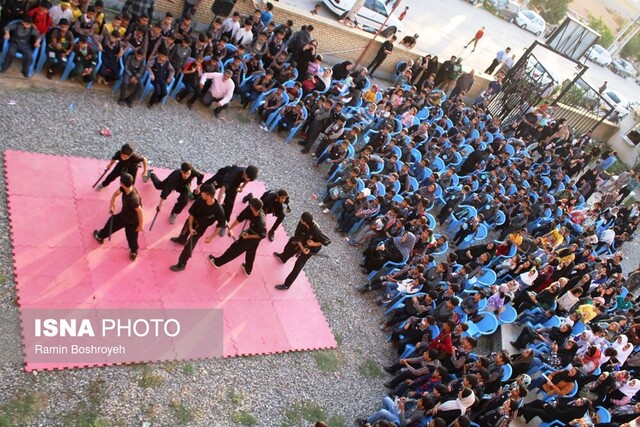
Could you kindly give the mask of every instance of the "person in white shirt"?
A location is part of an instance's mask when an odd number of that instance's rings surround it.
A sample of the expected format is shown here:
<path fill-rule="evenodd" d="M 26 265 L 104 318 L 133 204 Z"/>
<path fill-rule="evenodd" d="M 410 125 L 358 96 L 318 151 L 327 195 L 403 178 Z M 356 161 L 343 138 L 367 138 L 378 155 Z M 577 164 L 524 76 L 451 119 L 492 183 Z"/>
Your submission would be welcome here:
<path fill-rule="evenodd" d="M 507 49 L 497 52 L 496 56 L 491 64 L 485 71 L 486 74 L 492 75 L 495 70 L 500 64 L 504 63 L 508 56 L 511 51 L 510 47 L 505 48 Z"/>
<path fill-rule="evenodd" d="M 254 36 L 252 31 L 253 23 L 250 19 L 247 19 L 243 28 L 239 29 L 236 34 L 234 39 L 234 44 L 237 46 L 242 46 L 248 51 L 251 47 L 253 40 Z"/>
<path fill-rule="evenodd" d="M 203 73 L 200 80 L 200 88 L 202 89 L 207 80 L 211 80 L 211 85 L 208 91 L 202 96 L 202 102 L 207 106 L 214 105 L 214 114 L 218 119 L 220 112 L 224 109 L 226 109 L 234 94 L 235 84 L 231 78 L 233 73 L 229 68 L 222 73 L 215 72 L 209 73 Z"/>
<path fill-rule="evenodd" d="M 516 55 L 514 54 L 511 56 L 507 56 L 504 61 L 504 64 L 503 64 L 505 72 L 509 71 L 515 64 L 516 62 Z"/>
<path fill-rule="evenodd" d="M 70 24 L 73 20 L 73 13 L 70 7 L 70 2 L 63 1 L 58 5 L 54 6 L 49 9 L 49 14 L 52 20 L 53 25 L 56 26 L 59 24 L 60 19 L 64 18 L 68 20 Z"/>
<path fill-rule="evenodd" d="M 222 35 L 227 37 L 229 41 L 230 40 L 235 40 L 238 33 L 240 29 L 240 12 L 234 12 L 232 17 L 230 17 L 224 20 L 221 27 Z"/>

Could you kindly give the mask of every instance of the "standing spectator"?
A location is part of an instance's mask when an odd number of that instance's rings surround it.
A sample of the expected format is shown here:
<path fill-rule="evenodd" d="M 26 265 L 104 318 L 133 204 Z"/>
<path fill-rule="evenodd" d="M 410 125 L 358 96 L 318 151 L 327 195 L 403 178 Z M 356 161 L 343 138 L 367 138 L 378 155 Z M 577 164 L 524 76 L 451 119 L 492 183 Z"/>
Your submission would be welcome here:
<path fill-rule="evenodd" d="M 289 62 L 299 62 L 299 58 L 305 46 L 309 45 L 313 39 L 311 33 L 315 28 L 311 25 L 303 25 L 300 31 L 293 33 L 290 38 L 287 45 L 288 52 L 292 55 Z"/>
<path fill-rule="evenodd" d="M 153 92 L 147 106 L 150 108 L 157 103 L 161 102 L 168 92 L 168 86 L 174 77 L 175 73 L 175 69 L 174 68 L 168 59 L 168 55 L 164 48 L 160 48 L 157 53 L 157 55 L 150 59 L 147 65 L 147 71 L 153 87 Z"/>
<path fill-rule="evenodd" d="M 155 0 L 126 0 L 122 12 L 126 12 L 130 14 L 132 22 L 137 22 L 139 17 L 145 15 L 152 18 L 154 12 Z"/>
<path fill-rule="evenodd" d="M 221 28 L 223 37 L 226 37 L 227 40 L 235 40 L 238 32 L 240 31 L 240 13 L 236 11 L 232 16 L 226 19 L 222 22 L 222 26 Z"/>
<path fill-rule="evenodd" d="M 502 68 L 504 73 L 508 73 L 511 68 L 515 65 L 516 61 L 516 55 L 514 54 L 506 57 Z"/>
<path fill-rule="evenodd" d="M 23 56 L 22 63 L 22 72 L 24 77 L 29 77 L 29 70 L 33 56 L 33 50 L 40 46 L 42 39 L 38 31 L 33 24 L 33 18 L 30 16 L 24 16 L 21 22 L 14 22 L 8 25 L 4 29 L 4 39 L 9 40 L 9 49 L 3 65 L 0 72 L 4 72 L 10 67 L 17 52 L 21 52 Z"/>
<path fill-rule="evenodd" d="M 461 64 L 462 58 L 459 58 L 452 64 L 451 71 L 446 74 L 443 80 L 439 86 L 445 93 L 450 91 L 459 77 L 462 73 L 462 68 Z"/>
<path fill-rule="evenodd" d="M 390 40 L 386 40 L 380 47 L 378 52 L 373 60 L 369 66 L 367 67 L 369 71 L 369 74 L 372 78 L 375 71 L 382 63 L 393 50 L 393 42 L 397 41 L 397 36 L 393 35 Z"/>
<path fill-rule="evenodd" d="M 598 92 L 599 94 L 603 94 L 607 87 L 608 82 L 607 81 L 603 81 L 605 82 L 599 87 Z"/>
<path fill-rule="evenodd" d="M 448 77 L 453 71 L 454 65 L 457 60 L 457 56 L 452 56 L 449 60 L 443 62 L 443 63 L 438 70 L 435 80 L 435 84 L 437 87 L 441 87 L 442 83 L 446 81 Z"/>
<path fill-rule="evenodd" d="M 457 95 L 463 92 L 468 92 L 473 85 L 475 80 L 474 77 L 475 70 L 472 69 L 469 73 L 465 73 L 456 80 L 455 86 L 451 92 L 450 99 L 455 99 Z"/>
<path fill-rule="evenodd" d="M 484 28 L 484 26 L 479 30 L 478 30 L 474 36 L 464 47 L 465 49 L 472 43 L 473 43 L 473 47 L 472 52 L 474 52 L 477 46 L 478 42 L 484 35 L 485 26 Z"/>
<path fill-rule="evenodd" d="M 72 22 L 73 14 L 70 8 L 70 3 L 66 1 L 62 1 L 59 5 L 54 6 L 49 9 L 49 14 L 52 20 L 52 24 L 55 26 L 59 25 L 60 20 L 64 18 L 70 23 Z"/>
<path fill-rule="evenodd" d="M 37 30 L 43 35 L 47 34 L 52 25 L 52 19 L 49 14 L 49 8 L 51 7 L 51 3 L 47 0 L 44 0 L 39 7 L 35 7 L 29 11 L 27 15 L 33 17 L 33 23 Z"/>
<path fill-rule="evenodd" d="M 508 56 L 511 51 L 511 47 L 507 47 L 507 48 L 498 52 L 497 52 L 496 56 L 491 64 L 485 71 L 486 74 L 492 75 L 495 70 L 500 64 L 504 63 Z"/>
<path fill-rule="evenodd" d="M 184 0 L 183 8 L 181 16 L 183 18 L 187 15 L 194 16 L 202 0 Z"/>
<path fill-rule="evenodd" d="M 407 12 L 408 12 L 409 8 L 407 5 L 404 10 L 401 13 L 398 18 L 401 21 L 403 21 L 406 16 Z"/>

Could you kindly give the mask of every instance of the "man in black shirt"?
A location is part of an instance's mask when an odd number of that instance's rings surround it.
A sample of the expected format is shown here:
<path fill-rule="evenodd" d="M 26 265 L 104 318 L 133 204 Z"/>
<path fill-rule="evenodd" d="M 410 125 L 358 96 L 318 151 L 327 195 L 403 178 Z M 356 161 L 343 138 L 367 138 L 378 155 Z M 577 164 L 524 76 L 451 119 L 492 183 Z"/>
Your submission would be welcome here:
<path fill-rule="evenodd" d="M 282 263 L 286 263 L 292 256 L 298 256 L 292 270 L 283 283 L 275 286 L 276 289 L 283 290 L 289 289 L 306 263 L 311 257 L 319 252 L 323 244 L 328 244 L 329 240 L 321 231 L 317 223 L 314 222 L 312 214 L 308 212 L 304 212 L 301 217 L 293 237 L 289 239 L 284 248 L 282 253 L 274 252 L 274 256 L 279 259 Z"/>
<path fill-rule="evenodd" d="M 214 176 L 206 181 L 205 184 L 213 184 L 215 188 L 220 189 L 218 195 L 217 200 L 222 202 L 227 222 L 230 220 L 237 193 L 242 191 L 247 183 L 256 179 L 258 175 L 258 167 L 251 165 L 245 168 L 233 165 L 219 169 Z M 221 237 L 224 235 L 224 227 L 220 232 Z"/>
<path fill-rule="evenodd" d="M 142 177 L 146 182 L 148 165 L 146 158 L 135 153 L 135 149 L 129 144 L 124 144 L 121 149 L 116 152 L 107 166 L 105 170 L 109 170 L 115 163 L 114 169 L 106 177 L 103 182 L 98 185 L 95 189 L 98 191 L 107 186 L 123 173 L 127 173 L 131 175 L 135 182 L 138 166 L 141 162 L 143 165 L 143 172 Z"/>
<path fill-rule="evenodd" d="M 196 178 L 198 187 L 202 185 L 204 174 L 196 169 L 190 164 L 186 162 L 181 164 L 181 168 L 172 172 L 166 179 L 162 181 L 151 171 L 148 173 L 155 188 L 161 191 L 160 197 L 161 199 L 156 209 L 159 211 L 167 197 L 174 190 L 180 194 L 172 210 L 169 222 L 174 225 L 177 216 L 184 208 L 187 204 L 191 190 L 191 181 Z M 194 193 L 196 194 L 200 191 L 196 189 Z"/>
<path fill-rule="evenodd" d="M 381 46 L 378 52 L 373 60 L 369 66 L 367 67 L 369 71 L 369 76 L 372 77 L 376 69 L 379 67 L 389 54 L 391 54 L 393 50 L 393 42 L 397 41 L 397 36 L 393 35 L 390 40 L 386 40 Z"/>
<path fill-rule="evenodd" d="M 170 267 L 171 270 L 176 272 L 184 270 L 189 259 L 192 255 L 193 249 L 208 227 L 216 223 L 218 224 L 218 228 L 222 228 L 226 226 L 226 221 L 223 209 L 214 197 L 215 195 L 215 188 L 211 185 L 203 185 L 200 189 L 200 196 L 189 209 L 189 216 L 184 225 L 178 237 L 172 237 L 171 241 L 185 246 L 180 256 L 177 264 Z"/>
<path fill-rule="evenodd" d="M 268 238 L 272 243 L 274 240 L 275 231 L 285 218 L 285 206 L 287 204 L 286 211 L 290 212 L 288 192 L 285 189 L 281 189 L 277 191 L 266 191 L 260 198 L 263 203 L 263 210 L 265 214 L 271 214 L 276 217 L 276 221 L 268 232 Z M 253 197 L 252 193 L 249 193 L 241 200 L 245 203 L 251 201 Z"/>
<path fill-rule="evenodd" d="M 127 173 L 123 173 L 120 178 L 120 188 L 113 194 L 110 204 L 110 211 L 111 217 L 100 231 L 94 230 L 93 235 L 97 242 L 102 244 L 107 237 L 121 229 L 125 228 L 126 237 L 130 251 L 130 256 L 131 260 L 136 260 L 138 249 L 138 233 L 143 231 L 144 219 L 140 195 L 133 185 L 133 177 Z M 118 214 L 115 214 L 115 206 L 117 198 L 121 195 L 122 209 Z"/>
<path fill-rule="evenodd" d="M 245 261 L 242 265 L 243 270 L 248 277 L 251 273 L 256 254 L 257 249 L 261 240 L 266 236 L 266 221 L 262 210 L 263 204 L 260 199 L 255 198 L 250 201 L 248 206 L 239 214 L 235 221 L 229 228 L 228 235 L 231 237 L 235 237 L 232 229 L 238 224 L 243 221 L 247 221 L 250 225 L 242 231 L 239 237 L 219 258 L 209 254 L 209 260 L 216 268 L 220 267 L 245 253 Z M 208 244 L 215 236 L 211 235 L 205 240 Z"/>

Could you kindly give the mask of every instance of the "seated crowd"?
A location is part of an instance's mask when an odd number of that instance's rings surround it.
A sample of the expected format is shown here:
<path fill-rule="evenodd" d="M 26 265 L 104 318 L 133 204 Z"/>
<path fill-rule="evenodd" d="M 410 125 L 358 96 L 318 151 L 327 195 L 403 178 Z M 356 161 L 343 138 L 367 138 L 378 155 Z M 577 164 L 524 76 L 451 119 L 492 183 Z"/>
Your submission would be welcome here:
<path fill-rule="evenodd" d="M 191 107 L 199 99 L 219 116 L 237 94 L 241 106 L 258 115 L 264 131 L 287 131 L 289 141 L 299 133 L 303 153 L 313 153 L 315 168 L 328 164 L 327 185 L 319 205 L 335 218 L 337 231 L 345 234 L 350 245 L 362 248 L 362 272 L 368 275 L 359 291 L 378 293 L 386 320 L 381 326 L 398 355 L 397 362 L 383 368 L 392 375 L 382 408 L 358 423 L 382 426 L 506 426 L 517 417 L 586 425 L 609 422 L 620 425 L 640 415 L 636 397 L 640 384 L 634 371 L 640 364 L 640 310 L 633 294 L 640 285 L 640 269 L 623 276 L 621 247 L 632 238 L 640 222 L 639 203 L 621 206 L 636 181 L 632 171 L 613 177 L 607 173 L 615 161 L 615 153 L 591 144 L 591 134 L 577 135 L 545 104 L 506 127 L 484 107 L 500 89 L 501 76 L 469 107 L 464 102 L 465 91 L 473 85 L 473 72 L 456 77 L 465 84 L 453 84 L 431 55 L 405 64 L 415 72 L 397 75 L 397 85 L 385 89 L 372 84 L 365 67 L 356 71 L 350 61 L 324 68 L 311 24 L 294 33 L 292 20 L 276 26 L 269 8 L 216 21 L 206 32 L 196 33 L 189 13 L 174 23 L 170 12 L 159 23 L 151 23 L 148 14 L 134 17 L 126 10 L 107 23 L 100 0 L 81 11 L 77 3 L 53 6 L 45 0 L 26 12 L 2 11 L 2 25 L 11 48 L 1 70 L 7 70 L 16 51 L 23 53 L 23 73 L 28 77 L 32 48 L 38 46 L 47 78 L 60 73 L 81 79 L 88 88 L 92 82 L 113 83 L 120 104 L 131 106 L 146 93 L 150 107 L 172 96 Z M 477 354 L 479 336 L 494 334 L 501 323 L 516 323 L 520 332 L 511 343 L 512 352 Z M 596 190 L 603 195 L 599 201 L 590 202 Z M 491 232 L 495 239 L 485 242 Z"/>

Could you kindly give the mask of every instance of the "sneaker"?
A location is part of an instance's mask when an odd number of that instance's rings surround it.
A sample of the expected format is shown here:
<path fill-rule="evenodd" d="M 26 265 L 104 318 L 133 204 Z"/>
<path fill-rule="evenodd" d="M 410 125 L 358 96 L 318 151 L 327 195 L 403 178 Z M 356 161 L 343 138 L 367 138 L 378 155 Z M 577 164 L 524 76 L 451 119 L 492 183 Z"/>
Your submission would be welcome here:
<path fill-rule="evenodd" d="M 273 252 L 273 254 L 281 263 L 285 263 L 285 262 L 282 257 L 282 254 L 281 253 Z"/>
<path fill-rule="evenodd" d="M 173 213 L 172 213 L 169 219 L 170 224 L 175 224 L 177 216 L 177 214 Z"/>
<path fill-rule="evenodd" d="M 186 240 L 185 240 L 180 237 L 171 237 L 170 240 L 175 243 L 179 244 L 184 245 L 186 244 Z"/>
<path fill-rule="evenodd" d="M 274 240 L 274 232 L 269 232 L 268 234 L 268 238 L 270 242 L 273 242 Z"/>
<path fill-rule="evenodd" d="M 105 187 L 101 184 L 98 184 L 97 188 L 96 186 L 96 191 L 99 191 L 103 189 Z"/>
<path fill-rule="evenodd" d="M 46 74 L 46 78 L 48 79 L 52 79 L 53 75 L 54 75 L 54 71 L 52 69 L 48 69 Z"/>
<path fill-rule="evenodd" d="M 138 253 L 136 252 L 131 252 L 130 254 L 130 258 L 133 262 L 137 257 Z"/>
<path fill-rule="evenodd" d="M 326 214 L 327 214 L 331 212 L 329 208 L 325 208 L 322 212 Z"/>
<path fill-rule="evenodd" d="M 126 105 L 130 108 L 132 108 L 132 101 L 127 99 L 128 100 L 125 100 Z"/>
<path fill-rule="evenodd" d="M 170 266 L 170 270 L 176 272 L 182 271 L 185 270 L 185 266 L 180 264 L 178 264 Z"/>
<path fill-rule="evenodd" d="M 247 268 L 245 263 L 242 263 L 242 269 L 246 275 L 246 276 L 250 276 L 251 272 L 246 270 L 248 269 Z"/>
<path fill-rule="evenodd" d="M 99 236 L 99 232 L 98 230 L 94 230 L 93 235 L 94 239 L 100 244 L 103 244 L 104 240 L 104 239 Z"/>
<path fill-rule="evenodd" d="M 320 207 L 324 207 L 325 206 L 324 202 L 321 202 L 317 205 Z"/>
<path fill-rule="evenodd" d="M 217 269 L 221 268 L 220 267 L 216 262 L 216 258 L 213 255 L 209 255 L 209 259 L 212 265 Z"/>
<path fill-rule="evenodd" d="M 290 287 L 283 284 L 280 284 L 275 286 L 275 289 L 282 290 L 288 290 L 289 288 Z"/>
<path fill-rule="evenodd" d="M 220 229 L 219 235 L 220 237 L 224 237 L 226 232 L 226 227 L 224 227 Z"/>

